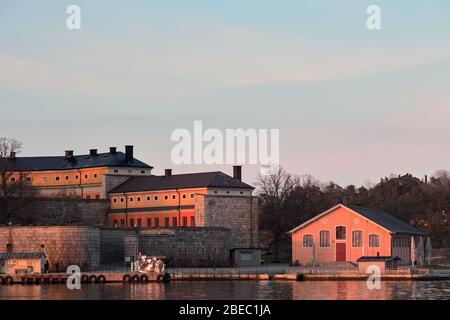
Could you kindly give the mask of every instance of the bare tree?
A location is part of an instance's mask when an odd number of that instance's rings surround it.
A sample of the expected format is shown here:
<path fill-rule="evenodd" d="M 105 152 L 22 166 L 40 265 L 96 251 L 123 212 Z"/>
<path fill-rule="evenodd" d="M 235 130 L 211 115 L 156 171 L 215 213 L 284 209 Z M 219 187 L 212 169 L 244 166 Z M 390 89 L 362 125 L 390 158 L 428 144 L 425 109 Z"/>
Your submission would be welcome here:
<path fill-rule="evenodd" d="M 288 199 L 291 194 L 299 184 L 299 179 L 285 171 L 282 167 L 276 167 L 267 175 L 258 175 L 257 182 L 258 192 L 262 201 L 261 202 L 261 227 L 271 232 L 273 241 L 274 259 L 275 262 L 279 261 L 280 245 L 281 242 L 286 235 L 287 228 L 290 224 L 289 209 Z"/>
<path fill-rule="evenodd" d="M 71 219 L 79 217 L 79 212 L 80 212 L 76 198 L 74 195 L 67 194 L 61 190 L 55 198 L 51 200 L 51 206 L 48 208 L 51 213 L 53 219 L 56 224 L 60 225 L 66 222 L 70 222 Z"/>
<path fill-rule="evenodd" d="M 15 156 L 22 151 L 22 143 L 19 141 L 13 138 L 0 137 L 0 223 L 8 223 L 13 217 L 17 216 L 18 212 L 31 204 L 37 193 L 31 185 L 26 172 L 22 170 Z"/>

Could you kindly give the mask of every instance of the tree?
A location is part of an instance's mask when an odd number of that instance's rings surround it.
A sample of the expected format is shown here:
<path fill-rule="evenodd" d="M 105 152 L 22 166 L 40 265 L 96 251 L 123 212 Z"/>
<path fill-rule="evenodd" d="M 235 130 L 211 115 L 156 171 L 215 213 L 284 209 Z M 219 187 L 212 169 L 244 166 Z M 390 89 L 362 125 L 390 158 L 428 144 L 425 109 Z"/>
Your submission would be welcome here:
<path fill-rule="evenodd" d="M 36 190 L 32 187 L 28 178 L 28 174 L 22 170 L 20 165 L 15 156 L 22 151 L 22 143 L 19 141 L 13 138 L 0 137 L 0 223 L 4 224 L 10 222 L 13 218 L 17 217 L 19 212 L 31 204 L 36 195 Z"/>
<path fill-rule="evenodd" d="M 261 200 L 261 217 L 260 224 L 263 229 L 270 231 L 272 237 L 274 253 L 274 261 L 279 262 L 280 245 L 281 241 L 286 237 L 286 232 L 291 224 L 291 216 L 289 215 L 288 204 L 289 196 L 298 184 L 298 178 L 288 173 L 281 167 L 276 167 L 268 175 L 259 175 L 257 179 L 257 184 L 258 190 Z"/>

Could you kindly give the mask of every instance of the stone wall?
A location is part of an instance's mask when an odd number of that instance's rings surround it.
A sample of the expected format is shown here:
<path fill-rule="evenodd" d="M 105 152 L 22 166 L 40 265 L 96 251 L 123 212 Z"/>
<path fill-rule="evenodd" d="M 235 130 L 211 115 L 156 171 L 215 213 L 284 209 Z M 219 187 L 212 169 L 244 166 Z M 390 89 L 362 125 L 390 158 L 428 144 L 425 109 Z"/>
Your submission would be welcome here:
<path fill-rule="evenodd" d="M 170 228 L 142 229 L 138 235 L 125 235 L 125 254 L 128 256 L 135 256 L 139 251 L 143 254 L 155 256 L 164 256 L 168 259 L 167 263 L 172 266 L 177 267 L 223 266 L 230 266 L 230 229 L 214 227 L 208 228 L 196 227 L 194 228 Z"/>
<path fill-rule="evenodd" d="M 7 252 L 7 244 L 12 244 L 11 252 L 41 252 L 41 245 L 44 245 L 43 250 L 49 261 L 49 267 L 50 271 L 56 271 L 56 264 L 59 264 L 59 271 L 65 271 L 68 265 L 76 265 L 80 266 L 81 270 L 93 270 L 98 269 L 100 260 L 100 229 L 93 227 L 67 226 L 28 226 L 24 227 L 20 226 L 11 226 L 7 227 L 0 227 L 0 252 L 3 253 Z"/>
<path fill-rule="evenodd" d="M 138 231 L 129 229 L 105 228 L 101 228 L 101 242 L 100 263 L 123 262 L 125 252 L 124 239 L 126 235 L 134 235 Z"/>
<path fill-rule="evenodd" d="M 250 248 L 259 246 L 258 233 L 258 198 L 253 197 L 231 196 L 197 195 L 195 204 L 196 208 L 196 222 L 197 226 L 210 227 L 225 227 L 231 229 L 231 244 L 232 248 Z"/>
<path fill-rule="evenodd" d="M 76 224 L 81 225 L 98 226 L 102 226 L 106 225 L 107 213 L 109 203 L 107 200 L 70 199 L 64 198 L 62 199 L 36 199 L 28 207 L 18 214 L 21 219 L 16 222 L 23 224 L 46 225 Z"/>
<path fill-rule="evenodd" d="M 123 183 L 129 179 L 130 179 L 130 176 L 118 175 L 108 174 L 104 174 L 102 178 L 103 179 L 102 184 L 103 188 L 102 195 L 103 198 L 107 198 L 109 192 L 116 187 Z"/>

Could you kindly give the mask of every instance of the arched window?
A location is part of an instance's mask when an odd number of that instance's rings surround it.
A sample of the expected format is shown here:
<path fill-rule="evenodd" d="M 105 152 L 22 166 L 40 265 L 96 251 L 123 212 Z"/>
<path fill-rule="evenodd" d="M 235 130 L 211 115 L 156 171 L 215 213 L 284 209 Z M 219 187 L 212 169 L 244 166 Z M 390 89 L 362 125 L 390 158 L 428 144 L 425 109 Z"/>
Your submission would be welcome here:
<path fill-rule="evenodd" d="M 319 246 L 322 247 L 330 247 L 330 232 L 327 230 L 321 230 L 319 236 L 320 234 L 320 239 Z"/>
<path fill-rule="evenodd" d="M 303 247 L 313 247 L 313 236 L 311 234 L 307 234 L 303 236 Z"/>
<path fill-rule="evenodd" d="M 369 247 L 379 247 L 379 235 L 375 234 L 370 234 L 369 237 Z"/>
<path fill-rule="evenodd" d="M 336 229 L 336 240 L 345 240 L 346 238 L 346 227 L 344 226 L 337 226 Z"/>
<path fill-rule="evenodd" d="M 356 230 L 354 231 L 352 231 L 352 247 L 362 247 L 362 231 Z"/>

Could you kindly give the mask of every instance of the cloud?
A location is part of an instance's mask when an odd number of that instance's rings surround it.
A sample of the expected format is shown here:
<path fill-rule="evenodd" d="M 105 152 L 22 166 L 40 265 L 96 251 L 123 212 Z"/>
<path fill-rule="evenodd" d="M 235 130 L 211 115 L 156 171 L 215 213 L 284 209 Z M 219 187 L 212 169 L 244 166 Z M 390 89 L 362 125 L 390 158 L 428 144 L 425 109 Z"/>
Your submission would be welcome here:
<path fill-rule="evenodd" d="M 49 48 L 47 56 L 38 58 L 28 54 L 10 54 L 4 53 L 0 55 L 0 88 L 11 90 L 33 90 L 77 94 L 146 96 L 169 97 L 202 94 L 205 90 L 289 83 L 304 83 L 364 76 L 399 70 L 448 58 L 450 49 L 442 46 L 427 46 L 427 50 L 418 50 L 417 44 L 382 46 L 368 43 L 360 48 L 358 42 L 347 45 L 328 39 L 319 40 L 305 37 L 217 25 L 199 25 L 186 26 L 184 30 L 150 30 L 142 40 L 139 36 L 108 38 L 93 35 L 83 43 L 82 51 L 79 43 L 69 43 L 66 50 Z"/>

